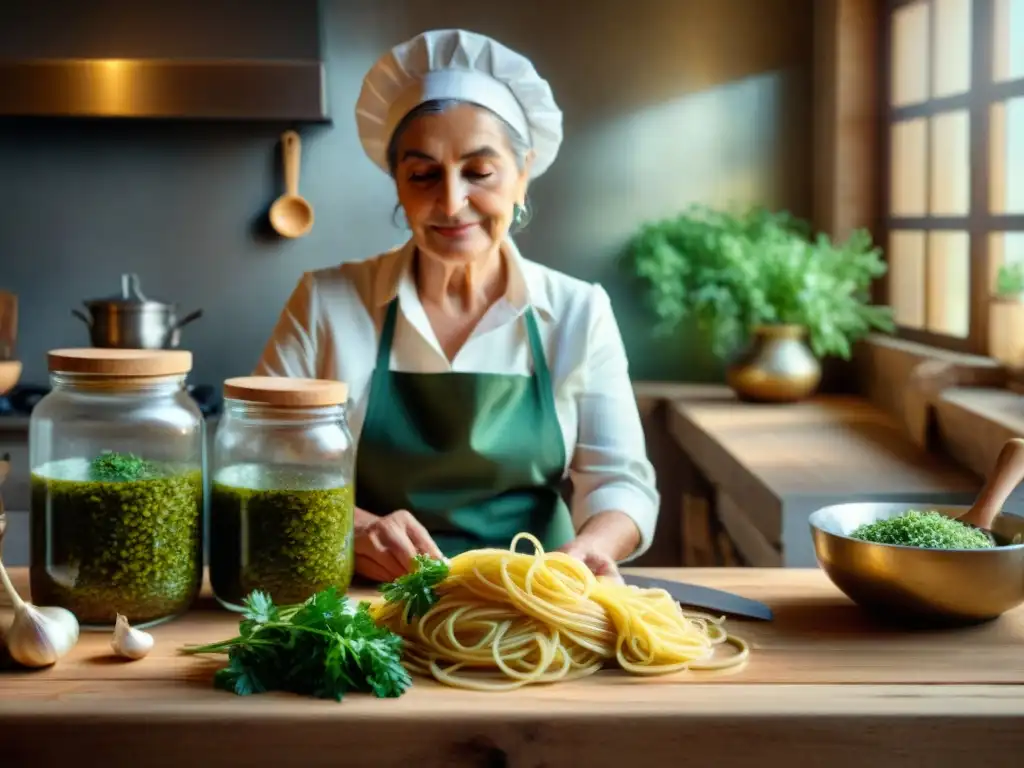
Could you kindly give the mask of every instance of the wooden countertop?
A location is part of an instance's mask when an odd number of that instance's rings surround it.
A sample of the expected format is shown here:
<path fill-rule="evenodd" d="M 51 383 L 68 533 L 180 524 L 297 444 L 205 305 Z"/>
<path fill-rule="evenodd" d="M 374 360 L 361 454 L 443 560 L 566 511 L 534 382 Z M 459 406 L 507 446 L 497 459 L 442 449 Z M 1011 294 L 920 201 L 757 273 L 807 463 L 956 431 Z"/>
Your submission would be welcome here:
<path fill-rule="evenodd" d="M 797 404 L 764 406 L 740 403 L 726 388 L 714 392 L 703 386 L 693 397 L 683 397 L 673 404 L 670 428 L 679 441 L 701 461 L 714 466 L 716 483 L 743 482 L 742 474 L 761 485 L 760 492 L 777 500 L 802 496 L 857 496 L 864 499 L 889 500 L 910 494 L 967 494 L 971 499 L 980 488 L 981 480 L 948 458 L 916 448 L 898 422 L 863 398 L 844 396 L 822 396 Z"/>
<path fill-rule="evenodd" d="M 157 648 L 144 661 L 123 662 L 110 658 L 107 634 L 86 633 L 70 655 L 48 670 L 0 672 L 0 728 L 5 766 L 46 765 L 85 755 L 98 766 L 277 765 L 557 766 L 617 766 L 632 758 L 640 765 L 748 766 L 752 755 L 767 764 L 864 766 L 874 761 L 919 765 L 1017 765 L 1024 735 L 1024 609 L 981 627 L 931 632 L 903 632 L 873 624 L 816 569 L 636 569 L 641 572 L 723 588 L 770 603 L 777 614 L 773 623 L 729 621 L 730 630 L 753 643 L 752 659 L 740 670 L 638 679 L 611 670 L 581 681 L 498 694 L 458 691 L 418 678 L 407 695 L 393 701 L 353 695 L 340 704 L 275 693 L 243 697 L 212 689 L 211 676 L 222 660 L 175 655 L 179 645 L 227 638 L 236 632 L 237 618 L 203 599 L 189 615 L 154 629 Z M 26 585 L 25 571 L 14 571 L 15 583 Z"/>
<path fill-rule="evenodd" d="M 807 522 L 810 513 L 823 506 L 854 501 L 885 501 L 930 504 L 971 504 L 981 488 L 982 480 L 947 456 L 918 448 L 898 421 L 863 398 L 823 394 L 801 403 L 782 405 L 742 404 L 727 387 L 697 386 L 681 392 L 668 410 L 669 433 L 710 483 L 728 496 L 729 506 L 742 511 L 760 546 L 781 550 L 783 565 L 804 568 L 815 564 Z"/>

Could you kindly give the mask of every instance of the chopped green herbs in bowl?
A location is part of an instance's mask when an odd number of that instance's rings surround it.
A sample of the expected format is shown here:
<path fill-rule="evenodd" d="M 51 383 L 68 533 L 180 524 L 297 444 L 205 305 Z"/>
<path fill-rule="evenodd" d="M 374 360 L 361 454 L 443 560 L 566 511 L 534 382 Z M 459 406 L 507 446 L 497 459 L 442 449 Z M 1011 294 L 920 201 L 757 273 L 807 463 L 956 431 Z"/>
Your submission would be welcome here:
<path fill-rule="evenodd" d="M 812 513 L 809 521 L 816 562 L 836 587 L 861 608 L 895 622 L 916 625 L 965 625 L 994 619 L 1024 602 L 1024 517 L 1004 510 L 994 518 L 989 532 L 959 521 L 971 506 L 926 505 L 903 502 L 856 502 L 826 506 Z"/>
<path fill-rule="evenodd" d="M 933 510 L 927 511 L 909 510 L 901 515 L 862 524 L 848 534 L 853 538 L 874 543 L 937 549 L 981 549 L 995 547 L 993 539 L 983 531 Z"/>

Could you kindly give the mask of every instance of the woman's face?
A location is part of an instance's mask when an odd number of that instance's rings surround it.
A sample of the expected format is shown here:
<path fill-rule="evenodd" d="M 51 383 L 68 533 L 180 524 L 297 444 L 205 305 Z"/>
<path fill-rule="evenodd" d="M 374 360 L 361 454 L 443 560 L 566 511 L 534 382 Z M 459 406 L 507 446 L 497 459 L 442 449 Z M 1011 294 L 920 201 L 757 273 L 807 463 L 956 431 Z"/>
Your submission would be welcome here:
<path fill-rule="evenodd" d="M 515 204 L 524 204 L 530 158 L 519 168 L 504 126 L 489 112 L 471 105 L 460 105 L 437 114 L 424 114 L 412 120 L 399 138 L 395 176 L 400 204 L 403 208 L 417 246 L 428 255 L 451 262 L 467 263 L 495 251 L 511 224 Z"/>

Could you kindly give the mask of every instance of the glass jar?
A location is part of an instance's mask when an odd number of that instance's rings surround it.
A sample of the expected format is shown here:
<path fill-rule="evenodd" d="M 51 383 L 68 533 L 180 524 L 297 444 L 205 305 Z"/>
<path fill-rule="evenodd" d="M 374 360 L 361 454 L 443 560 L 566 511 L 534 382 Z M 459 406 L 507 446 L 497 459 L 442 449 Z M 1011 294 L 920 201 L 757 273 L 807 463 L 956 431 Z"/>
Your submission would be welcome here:
<path fill-rule="evenodd" d="M 244 597 L 254 590 L 266 591 L 277 605 L 296 604 L 331 586 L 343 593 L 349 588 L 354 566 L 354 446 L 346 415 L 347 386 L 343 382 L 279 377 L 248 377 L 227 380 L 224 385 L 224 411 L 217 429 L 211 465 L 209 549 L 211 587 L 219 603 L 232 610 L 241 610 Z"/>
<path fill-rule="evenodd" d="M 119 612 L 133 624 L 143 628 L 172 618 L 188 610 L 202 585 L 204 419 L 184 385 L 193 360 L 188 351 L 90 348 L 52 351 L 48 357 L 52 389 L 33 409 L 30 420 L 29 445 L 31 475 L 30 530 L 30 585 L 35 604 L 62 606 L 75 614 L 84 628 L 111 629 Z"/>

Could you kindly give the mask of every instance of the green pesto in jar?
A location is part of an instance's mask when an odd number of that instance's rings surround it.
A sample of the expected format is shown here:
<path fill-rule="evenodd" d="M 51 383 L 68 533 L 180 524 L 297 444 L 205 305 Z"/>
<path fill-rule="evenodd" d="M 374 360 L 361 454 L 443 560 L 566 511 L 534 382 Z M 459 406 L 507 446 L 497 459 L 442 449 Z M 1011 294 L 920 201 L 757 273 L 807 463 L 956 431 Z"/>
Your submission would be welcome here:
<path fill-rule="evenodd" d="M 336 474 L 313 469 L 273 468 L 250 465 L 236 465 L 220 471 L 212 483 L 210 505 L 210 569 L 211 585 L 217 598 L 229 607 L 237 608 L 248 593 L 254 590 L 266 591 L 277 605 L 303 602 L 313 594 L 332 586 L 344 593 L 349 587 L 354 569 L 353 523 L 354 519 L 354 494 L 351 484 Z"/>
<path fill-rule="evenodd" d="M 73 612 L 83 626 L 112 627 L 119 612 L 133 624 L 145 626 L 186 612 L 202 584 L 203 475 L 197 466 L 147 461 L 133 455 L 104 453 L 92 460 L 76 459 L 54 462 L 35 469 L 31 476 L 31 595 L 36 604 L 61 606 Z"/>

